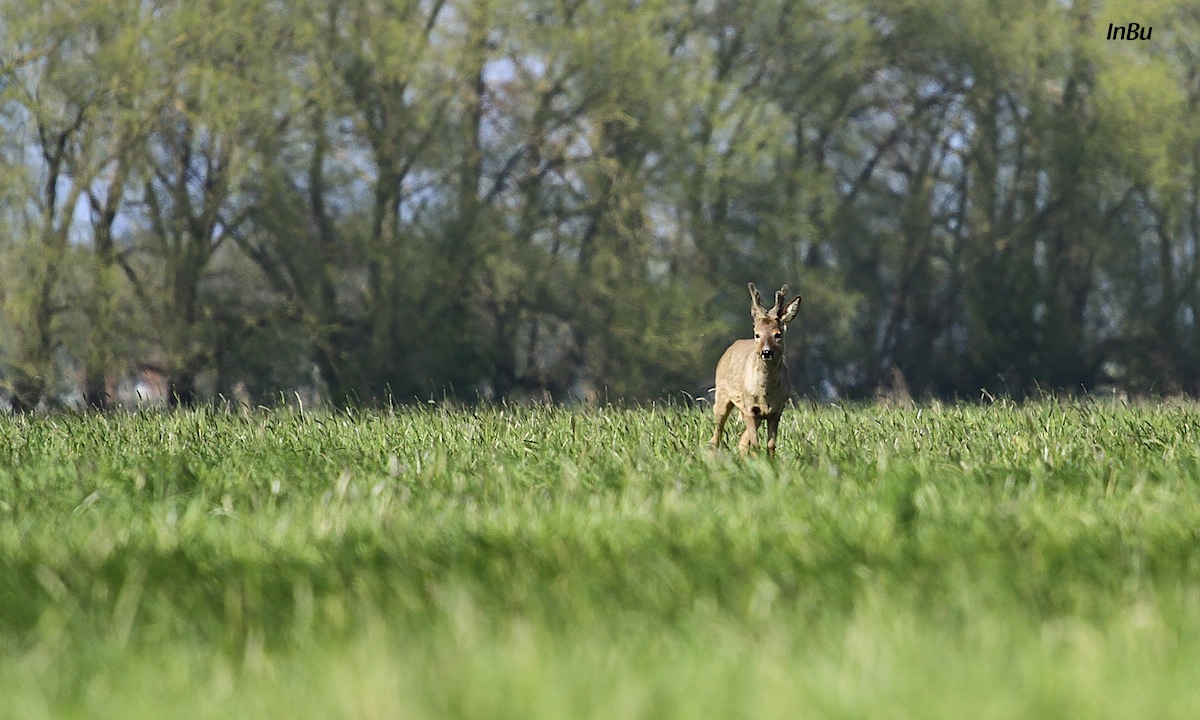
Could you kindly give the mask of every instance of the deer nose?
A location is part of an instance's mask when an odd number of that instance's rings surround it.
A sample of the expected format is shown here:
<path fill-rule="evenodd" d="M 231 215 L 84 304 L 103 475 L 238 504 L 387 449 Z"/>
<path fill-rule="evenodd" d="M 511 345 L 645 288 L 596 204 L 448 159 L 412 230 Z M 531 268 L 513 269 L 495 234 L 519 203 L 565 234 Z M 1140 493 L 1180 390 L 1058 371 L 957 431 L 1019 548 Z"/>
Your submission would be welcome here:
<path fill-rule="evenodd" d="M 761 351 L 761 357 L 764 359 L 771 359 L 774 353 L 770 348 L 766 348 Z"/>

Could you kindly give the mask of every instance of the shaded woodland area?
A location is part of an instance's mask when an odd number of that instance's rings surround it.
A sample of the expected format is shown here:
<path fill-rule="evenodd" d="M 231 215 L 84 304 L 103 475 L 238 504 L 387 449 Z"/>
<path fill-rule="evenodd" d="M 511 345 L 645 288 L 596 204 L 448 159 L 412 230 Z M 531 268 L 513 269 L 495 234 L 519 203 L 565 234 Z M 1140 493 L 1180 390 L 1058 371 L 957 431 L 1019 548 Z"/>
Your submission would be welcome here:
<path fill-rule="evenodd" d="M 747 281 L 774 287 L 786 281 L 806 299 L 787 345 L 796 387 L 814 396 L 867 397 L 901 383 L 916 396 L 954 398 L 1116 388 L 1138 393 L 1200 393 L 1200 5 L 1192 1 L 938 0 L 392 0 L 0 0 L 0 394 L 18 411 L 58 402 L 108 407 L 125 388 L 159 386 L 168 402 L 188 405 L 221 397 L 270 404 L 299 393 L 339 405 L 430 398 L 657 398 L 707 387 L 722 347 L 749 330 Z M 1153 30 L 1149 40 L 1106 40 L 1109 25 L 1135 22 Z"/>

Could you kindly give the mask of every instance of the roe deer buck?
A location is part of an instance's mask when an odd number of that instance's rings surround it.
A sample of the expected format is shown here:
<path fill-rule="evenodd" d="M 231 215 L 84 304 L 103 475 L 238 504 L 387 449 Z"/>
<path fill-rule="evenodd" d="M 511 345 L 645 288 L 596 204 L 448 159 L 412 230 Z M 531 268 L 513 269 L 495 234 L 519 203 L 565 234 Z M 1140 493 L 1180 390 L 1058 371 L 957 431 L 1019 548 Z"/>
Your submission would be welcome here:
<path fill-rule="evenodd" d="M 767 453 L 774 454 L 779 421 L 790 394 L 790 381 L 784 355 L 783 340 L 786 327 L 795 317 L 801 303 L 800 295 L 785 303 L 788 288 L 786 284 L 776 293 L 774 305 L 769 311 L 762 306 L 759 292 L 753 283 L 748 283 L 755 339 L 740 339 L 731 344 L 721 357 L 716 367 L 714 407 L 715 429 L 710 445 L 715 449 L 721 445 L 724 425 L 731 410 L 736 405 L 746 425 L 738 445 L 741 452 L 758 445 L 758 428 L 760 421 L 765 420 L 767 427 Z"/>

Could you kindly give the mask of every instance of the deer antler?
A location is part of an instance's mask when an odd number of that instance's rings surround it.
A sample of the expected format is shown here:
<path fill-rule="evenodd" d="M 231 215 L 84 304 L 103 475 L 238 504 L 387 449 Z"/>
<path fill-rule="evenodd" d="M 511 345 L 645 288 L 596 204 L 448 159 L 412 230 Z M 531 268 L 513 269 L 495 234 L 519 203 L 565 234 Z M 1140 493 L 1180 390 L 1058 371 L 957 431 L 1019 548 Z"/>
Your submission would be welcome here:
<path fill-rule="evenodd" d="M 759 291 L 754 284 L 753 282 L 748 283 L 748 287 L 752 300 L 752 316 L 756 316 L 765 312 L 766 310 L 763 306 L 761 296 Z"/>
<path fill-rule="evenodd" d="M 775 295 L 775 301 L 774 305 L 768 314 L 770 314 L 777 318 L 779 317 L 784 307 L 787 294 L 789 289 L 787 284 L 784 284 Z"/>

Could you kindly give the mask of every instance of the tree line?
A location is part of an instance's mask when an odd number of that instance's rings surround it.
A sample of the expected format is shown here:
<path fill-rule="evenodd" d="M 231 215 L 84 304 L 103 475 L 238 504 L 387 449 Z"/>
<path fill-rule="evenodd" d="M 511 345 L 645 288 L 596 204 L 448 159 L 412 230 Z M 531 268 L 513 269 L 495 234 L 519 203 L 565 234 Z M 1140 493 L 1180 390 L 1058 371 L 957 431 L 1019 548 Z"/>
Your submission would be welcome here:
<path fill-rule="evenodd" d="M 806 298 L 788 346 L 795 384 L 807 393 L 861 398 L 898 385 L 923 398 L 1122 388 L 1135 392 L 1200 392 L 1200 7 L 1192 2 L 777 0 L 0 0 L 0 387 L 18 412 L 67 398 L 107 408 L 119 380 L 152 372 L 174 405 L 239 395 L 263 404 L 306 387 L 336 406 L 418 398 L 651 398 L 706 388 L 721 348 L 749 328 L 747 284 L 789 285 Z M 1108 41 L 1106 28 L 1135 20 L 1154 31 L 1149 41 Z"/>

